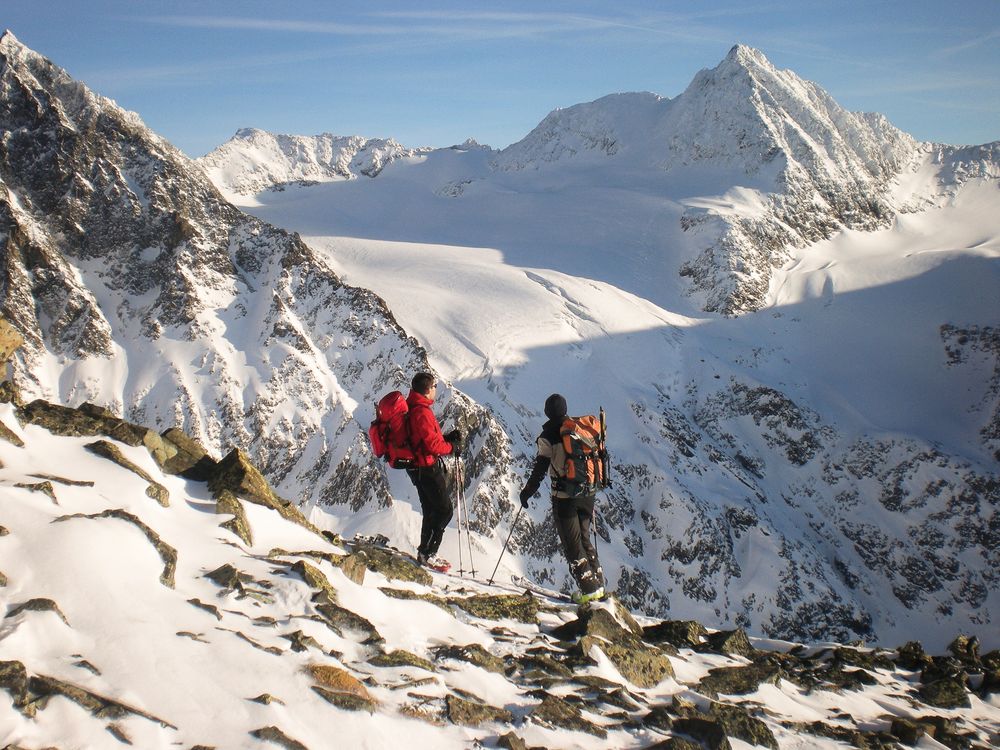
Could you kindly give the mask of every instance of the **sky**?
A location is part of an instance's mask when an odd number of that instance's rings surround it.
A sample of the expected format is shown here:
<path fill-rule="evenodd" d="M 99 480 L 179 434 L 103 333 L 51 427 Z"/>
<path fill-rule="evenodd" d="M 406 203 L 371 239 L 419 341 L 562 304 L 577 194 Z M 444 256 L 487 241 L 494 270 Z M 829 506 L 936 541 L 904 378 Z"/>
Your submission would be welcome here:
<path fill-rule="evenodd" d="M 918 139 L 954 144 L 980 144 L 1000 139 L 1000 0 L 849 0 L 834 2 L 807 0 L 688 2 L 639 0 L 554 2 L 471 0 L 378 1 L 180 0 L 156 3 L 120 0 L 2 0 L 0 26 L 95 90 L 141 115 L 147 125 L 192 157 L 202 156 L 244 127 L 301 135 L 325 133 L 395 139 L 406 146 L 449 146 L 471 138 L 499 149 L 521 139 L 551 111 L 618 92 L 649 91 L 669 98 L 681 94 L 698 70 L 715 67 L 736 42 L 758 48 L 774 63 L 822 86 L 846 109 L 879 112 Z"/>

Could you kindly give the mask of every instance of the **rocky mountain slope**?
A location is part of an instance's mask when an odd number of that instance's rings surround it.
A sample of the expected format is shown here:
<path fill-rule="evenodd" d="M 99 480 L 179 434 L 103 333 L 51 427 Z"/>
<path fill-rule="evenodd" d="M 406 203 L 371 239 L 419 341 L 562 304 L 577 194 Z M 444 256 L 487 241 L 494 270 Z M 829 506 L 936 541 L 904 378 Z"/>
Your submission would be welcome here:
<path fill-rule="evenodd" d="M 22 46 L 9 31 L 0 41 L 0 232 L 3 244 L 0 310 L 25 338 L 13 378 L 26 393 L 78 403 L 94 402 L 130 419 L 189 431 L 219 456 L 234 446 L 252 452 L 273 482 L 298 501 L 374 509 L 392 504 L 386 477 L 370 457 L 363 425 L 353 419 L 360 404 L 364 410 L 387 390 L 406 387 L 413 372 L 428 368 L 424 350 L 400 328 L 381 300 L 368 291 L 344 285 L 328 265 L 296 236 L 276 229 L 232 207 L 188 159 L 144 126 L 138 117 L 95 94 L 40 55 Z M 502 433 L 481 409 L 443 387 L 441 403 L 448 418 L 483 438 L 477 448 L 498 454 Z"/>
<path fill-rule="evenodd" d="M 965 750 L 1000 743 L 1000 652 L 981 653 L 977 641 L 958 636 L 945 653 L 931 656 L 916 641 L 876 650 L 833 644 L 808 645 L 748 638 L 742 631 L 713 631 L 695 622 L 635 617 L 613 599 L 580 610 L 556 596 L 426 571 L 405 554 L 364 539 L 347 540 L 319 531 L 279 498 L 240 452 L 215 463 L 190 437 L 175 429 L 161 435 L 90 406 L 73 409 L 40 401 L 18 406 L 17 389 L 5 381 L 0 404 L 0 740 L 4 747 L 282 747 L 290 750 L 407 745 L 414 748 L 490 747 L 603 748 L 843 747 L 884 748 L 920 743 Z"/>

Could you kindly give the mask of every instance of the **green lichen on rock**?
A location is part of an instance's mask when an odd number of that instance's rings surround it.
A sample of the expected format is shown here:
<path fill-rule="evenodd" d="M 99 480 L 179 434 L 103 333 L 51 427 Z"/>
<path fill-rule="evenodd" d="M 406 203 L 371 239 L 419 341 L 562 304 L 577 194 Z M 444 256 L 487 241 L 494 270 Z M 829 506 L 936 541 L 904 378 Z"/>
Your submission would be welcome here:
<path fill-rule="evenodd" d="M 146 494 L 164 507 L 169 507 L 169 492 L 165 487 L 157 482 L 145 471 L 140 467 L 126 458 L 117 446 L 107 441 L 99 440 L 84 446 L 88 451 L 111 461 L 144 479 L 148 483 Z"/>
<path fill-rule="evenodd" d="M 344 631 L 352 631 L 360 634 L 364 637 L 363 644 L 377 646 L 384 643 L 384 639 L 373 624 L 366 618 L 329 600 L 326 600 L 316 606 L 317 611 L 322 617 L 325 623 L 338 633 L 342 635 Z"/>
<path fill-rule="evenodd" d="M 24 709 L 29 704 L 28 681 L 28 675 L 23 663 L 16 661 L 0 661 L 0 688 L 6 691 L 11 697 L 14 706 L 20 710 Z"/>
<path fill-rule="evenodd" d="M 971 703 L 963 680 L 956 678 L 945 678 L 923 684 L 920 689 L 920 695 L 922 700 L 929 705 L 939 708 L 951 709 L 956 708 L 971 708 Z"/>
<path fill-rule="evenodd" d="M 346 577 L 357 585 L 363 585 L 367 569 L 367 558 L 364 554 L 352 553 L 343 556 L 331 555 L 331 563 L 339 567 Z"/>
<path fill-rule="evenodd" d="M 594 646 L 603 651 L 623 677 L 636 686 L 644 688 L 654 687 L 666 678 L 674 676 L 674 671 L 668 655 L 661 650 L 647 645 L 636 639 L 611 642 L 588 635 L 581 638 L 577 646 L 582 655 L 586 656 Z"/>
<path fill-rule="evenodd" d="M 161 438 L 174 447 L 173 455 L 162 462 L 161 466 L 164 472 L 197 481 L 207 481 L 217 465 L 216 461 L 201 444 L 178 428 L 174 427 L 161 433 Z"/>
<path fill-rule="evenodd" d="M 433 664 L 429 661 L 404 650 L 397 649 L 387 653 L 379 654 L 368 660 L 373 666 L 384 667 L 396 667 L 411 666 L 433 672 L 437 670 Z"/>
<path fill-rule="evenodd" d="M 166 442 L 155 431 L 128 422 L 115 416 L 107 409 L 87 403 L 75 409 L 38 399 L 17 409 L 17 416 L 24 423 L 30 423 L 44 428 L 56 435 L 76 437 L 105 436 L 134 447 L 144 446 L 161 467 L 176 449 Z"/>
<path fill-rule="evenodd" d="M 177 562 L 177 553 L 176 549 L 162 541 L 158 534 L 134 515 L 123 509 L 110 509 L 97 514 L 76 514 L 64 516 L 54 519 L 53 523 L 77 519 L 85 519 L 92 520 L 104 518 L 114 518 L 125 521 L 137 527 L 146 537 L 156 550 L 165 565 L 160 577 L 160 582 L 169 588 L 173 588 Z"/>
<path fill-rule="evenodd" d="M 292 502 L 279 497 L 261 473 L 252 463 L 247 455 L 239 449 L 234 449 L 217 464 L 208 480 L 208 488 L 217 499 L 223 491 L 228 491 L 245 500 L 277 511 L 282 517 L 323 537 L 322 532 L 307 520 L 298 508 Z"/>
<path fill-rule="evenodd" d="M 529 594 L 523 595 L 477 595 L 466 597 L 450 597 L 448 602 L 476 617 L 492 620 L 511 619 L 524 623 L 537 624 L 538 604 L 536 599 Z"/>
<path fill-rule="evenodd" d="M 463 646 L 457 646 L 451 645 L 438 647 L 434 652 L 434 657 L 436 661 L 451 659 L 463 661 L 497 674 L 504 674 L 505 670 L 503 660 L 492 654 L 479 644 L 470 644 Z"/>
<path fill-rule="evenodd" d="M 216 515 L 232 515 L 232 518 L 222 523 L 220 527 L 232 532 L 250 547 L 253 543 L 253 536 L 251 527 L 242 503 L 233 493 L 226 489 L 216 495 Z"/>
<path fill-rule="evenodd" d="M 361 555 L 368 570 L 384 575 L 389 580 L 398 580 L 412 582 L 427 586 L 431 586 L 433 582 L 431 575 L 424 569 L 411 560 L 391 551 L 369 545 L 359 545 L 354 548 L 354 554 Z"/>
<path fill-rule="evenodd" d="M 448 720 L 457 725 L 471 727 L 478 727 L 485 723 L 497 722 L 502 723 L 511 723 L 514 715 L 508 710 L 469 700 L 450 694 L 446 697 L 446 713 Z"/>
<path fill-rule="evenodd" d="M 317 589 L 325 598 L 329 602 L 336 603 L 338 598 L 336 590 L 330 583 L 325 574 L 317 567 L 303 560 L 298 560 L 292 566 L 292 570 L 313 589 Z"/>

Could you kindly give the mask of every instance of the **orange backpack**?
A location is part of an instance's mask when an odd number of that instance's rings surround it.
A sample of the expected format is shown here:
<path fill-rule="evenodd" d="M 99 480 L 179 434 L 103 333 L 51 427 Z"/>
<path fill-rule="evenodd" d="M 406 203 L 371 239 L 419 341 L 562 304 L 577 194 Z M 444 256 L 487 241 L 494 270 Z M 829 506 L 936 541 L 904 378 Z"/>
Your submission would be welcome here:
<path fill-rule="evenodd" d="M 571 497 L 594 494 L 599 490 L 610 486 L 609 467 L 610 460 L 606 449 L 605 440 L 606 429 L 603 408 L 599 417 L 591 415 L 564 418 L 560 431 L 565 458 L 564 471 L 560 477 L 557 488 Z"/>

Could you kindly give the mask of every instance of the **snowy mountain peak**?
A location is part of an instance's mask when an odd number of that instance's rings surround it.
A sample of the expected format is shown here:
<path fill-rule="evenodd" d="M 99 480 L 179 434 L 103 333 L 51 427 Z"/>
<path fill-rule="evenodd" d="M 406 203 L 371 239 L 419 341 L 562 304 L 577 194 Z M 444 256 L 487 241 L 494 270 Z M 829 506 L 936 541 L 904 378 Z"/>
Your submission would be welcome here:
<path fill-rule="evenodd" d="M 339 136 L 329 133 L 311 136 L 276 134 L 252 128 L 238 130 L 232 139 L 197 161 L 224 191 L 232 195 L 250 195 L 265 189 L 280 188 L 290 183 L 311 183 L 374 177 L 394 160 L 423 154 L 431 149 L 408 149 L 393 139 L 371 139 L 360 136 Z"/>

